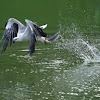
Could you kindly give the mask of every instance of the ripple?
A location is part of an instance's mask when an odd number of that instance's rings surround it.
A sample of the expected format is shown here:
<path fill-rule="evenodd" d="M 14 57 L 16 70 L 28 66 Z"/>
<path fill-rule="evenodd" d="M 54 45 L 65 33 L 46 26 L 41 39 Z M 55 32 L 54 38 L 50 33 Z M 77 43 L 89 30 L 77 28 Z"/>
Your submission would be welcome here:
<path fill-rule="evenodd" d="M 59 59 L 61 60 L 56 59 L 55 60 L 51 60 L 48 62 L 40 62 L 35 64 L 39 65 L 43 64 L 41 65 L 47 65 L 46 69 L 47 68 L 49 68 L 53 67 L 53 68 L 57 66 L 57 67 L 61 65 L 64 65 L 69 64 L 64 60 L 66 59 Z"/>
<path fill-rule="evenodd" d="M 16 54 L 11 54 L 10 57 L 16 56 Z"/>
<path fill-rule="evenodd" d="M 95 97 L 100 98 L 100 94 L 96 94 L 98 95 L 95 95 Z"/>
<path fill-rule="evenodd" d="M 14 88 L 14 86 L 10 88 L 3 89 L 0 93 L 1 93 L 3 98 L 6 100 L 18 100 L 16 99 L 20 100 L 19 99 L 25 100 L 23 99 L 28 99 L 29 100 L 33 98 L 31 98 L 32 96 L 30 98 L 30 94 L 34 93 L 33 92 L 33 90 L 31 89 L 32 88 L 27 85 L 19 83 L 18 82 L 15 86 Z"/>
<path fill-rule="evenodd" d="M 78 96 L 78 93 L 68 93 L 66 94 L 71 95 Z"/>

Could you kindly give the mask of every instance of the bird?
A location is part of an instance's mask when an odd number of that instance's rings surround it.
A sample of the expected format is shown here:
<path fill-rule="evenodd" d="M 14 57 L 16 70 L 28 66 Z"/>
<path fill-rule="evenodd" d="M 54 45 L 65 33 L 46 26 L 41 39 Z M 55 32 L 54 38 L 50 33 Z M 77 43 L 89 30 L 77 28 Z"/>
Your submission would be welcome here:
<path fill-rule="evenodd" d="M 0 54 L 2 54 L 5 50 L 6 52 L 7 46 L 8 48 L 8 44 L 10 41 L 10 46 L 17 41 L 21 41 L 26 40 L 30 38 L 28 34 L 29 33 L 31 33 L 30 29 L 28 25 L 26 26 L 21 23 L 21 22 L 14 18 L 9 18 L 5 25 L 5 29 L 2 37 L 0 41 L 0 43 L 3 39 L 3 42 L 0 47 Z M 41 29 L 45 29 L 47 26 L 47 24 L 40 26 Z"/>
<path fill-rule="evenodd" d="M 39 26 L 34 22 L 30 20 L 26 19 L 25 18 L 26 26 L 21 23 L 21 22 L 14 18 L 10 18 L 10 20 L 9 18 L 6 24 L 5 23 L 5 28 L 4 33 L 1 39 L 1 42 L 3 39 L 3 42 L 0 48 L 0 54 L 1 54 L 5 51 L 8 46 L 9 41 L 11 46 L 13 43 L 22 41 L 26 40 L 30 40 L 29 53 L 30 56 L 32 56 L 35 51 L 35 43 L 37 40 L 42 42 L 46 44 L 49 43 L 53 42 L 60 34 L 60 30 L 55 34 L 49 38 L 47 39 L 46 40 L 47 35 L 48 34 L 44 32 L 43 29 L 45 29 L 47 26 L 47 24 L 40 26 Z"/>

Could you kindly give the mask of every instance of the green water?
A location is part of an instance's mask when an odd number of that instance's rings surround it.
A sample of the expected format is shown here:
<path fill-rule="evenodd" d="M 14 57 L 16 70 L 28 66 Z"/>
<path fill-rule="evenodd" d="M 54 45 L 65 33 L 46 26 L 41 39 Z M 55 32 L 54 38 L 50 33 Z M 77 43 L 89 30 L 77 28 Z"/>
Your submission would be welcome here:
<path fill-rule="evenodd" d="M 8 19 L 13 17 L 19 20 L 24 24 L 26 24 L 25 21 L 26 18 L 31 20 L 35 22 L 40 25 L 44 24 L 48 24 L 48 27 L 44 31 L 48 33 L 48 36 L 50 36 L 55 33 L 56 33 L 59 28 L 59 24 L 62 25 L 62 36 L 57 39 L 54 43 L 45 45 L 39 42 L 36 43 L 36 51 L 32 58 L 27 55 L 27 50 L 29 45 L 29 41 L 25 41 L 17 43 L 16 42 L 13 46 L 9 46 L 2 56 L 0 58 L 0 100 L 99 100 L 100 98 L 100 41 L 100 0 L 43 0 L 27 0 L 29 1 L 21 0 L 12 0 L 8 1 L 1 1 L 0 4 L 0 38 L 3 33 L 4 24 Z"/>

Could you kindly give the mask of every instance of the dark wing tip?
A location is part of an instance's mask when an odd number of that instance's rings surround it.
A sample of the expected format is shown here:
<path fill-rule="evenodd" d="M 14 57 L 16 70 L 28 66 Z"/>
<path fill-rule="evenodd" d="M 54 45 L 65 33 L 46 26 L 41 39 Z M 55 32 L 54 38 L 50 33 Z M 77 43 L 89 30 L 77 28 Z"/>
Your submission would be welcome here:
<path fill-rule="evenodd" d="M 42 29 L 36 25 L 34 25 L 36 29 L 39 33 L 41 36 L 46 37 L 48 35 L 42 30 L 44 29 Z"/>
<path fill-rule="evenodd" d="M 32 56 L 35 51 L 35 36 L 32 32 L 31 37 L 29 49 L 29 55 Z"/>
<path fill-rule="evenodd" d="M 1 54 L 7 49 L 9 41 L 10 42 L 10 46 L 13 42 L 13 38 L 17 36 L 18 30 L 18 24 L 14 23 L 15 24 L 11 24 L 13 25 L 7 29 L 6 28 L 8 22 L 5 23 L 5 28 L 4 33 L 0 41 L 1 44 L 0 49 L 0 54 Z"/>
<path fill-rule="evenodd" d="M 0 48 L 0 54 L 1 54 L 7 49 L 9 41 L 9 38 L 7 36 L 3 41 L 3 42 Z"/>
<path fill-rule="evenodd" d="M 9 21 L 7 21 L 4 26 L 6 27 L 8 22 Z"/>

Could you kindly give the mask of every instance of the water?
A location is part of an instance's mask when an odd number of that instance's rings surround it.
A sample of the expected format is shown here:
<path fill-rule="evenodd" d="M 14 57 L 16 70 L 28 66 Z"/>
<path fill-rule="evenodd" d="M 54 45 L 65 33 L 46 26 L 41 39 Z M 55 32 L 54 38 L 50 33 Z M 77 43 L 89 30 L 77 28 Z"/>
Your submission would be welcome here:
<path fill-rule="evenodd" d="M 37 42 L 36 45 L 36 50 L 35 54 L 31 57 L 27 55 L 28 49 L 29 41 L 21 42 L 17 43 L 12 46 L 7 48 L 7 50 L 0 58 L 0 100 L 99 100 L 100 98 L 100 40 L 99 35 L 100 31 L 99 22 L 100 18 L 99 9 L 100 9 L 99 4 L 100 4 L 99 0 L 93 1 L 94 0 L 89 1 L 85 0 L 75 0 L 77 1 L 70 0 L 64 1 L 66 0 L 52 1 L 52 0 L 47 2 L 46 0 L 42 1 L 29 1 L 31 2 L 24 1 L 24 4 L 18 0 L 16 3 L 11 0 L 13 4 L 9 7 L 8 5 L 11 3 L 2 1 L 0 8 L 1 7 L 0 11 L 2 12 L 0 17 L 1 21 L 0 22 L 0 28 L 3 28 L 4 22 L 10 17 L 14 17 L 18 19 L 24 23 L 24 18 L 28 18 L 35 21 L 41 25 L 47 23 L 49 27 L 45 30 L 48 34 L 50 36 L 55 33 L 56 33 L 59 27 L 59 24 L 62 25 L 61 35 L 54 43 L 45 45 L 41 43 Z M 2 11 L 5 3 L 7 10 L 5 9 Z M 1 37 L 3 30 L 0 30 Z M 6 13 L 8 11 L 9 14 Z M 37 7 L 38 4 L 38 9 Z"/>
<path fill-rule="evenodd" d="M 93 45 L 89 44 L 89 42 L 82 39 L 82 37 L 78 38 L 77 37 L 74 39 L 64 39 L 61 35 L 61 41 L 63 42 L 58 43 L 57 46 L 58 47 L 61 49 L 64 48 L 62 49 L 66 49 L 70 51 L 75 53 L 75 55 L 76 53 L 78 57 L 84 60 L 85 63 L 96 62 L 100 62 L 99 56 L 100 58 L 100 51 L 94 46 L 96 45 Z"/>

